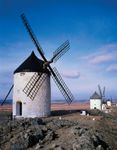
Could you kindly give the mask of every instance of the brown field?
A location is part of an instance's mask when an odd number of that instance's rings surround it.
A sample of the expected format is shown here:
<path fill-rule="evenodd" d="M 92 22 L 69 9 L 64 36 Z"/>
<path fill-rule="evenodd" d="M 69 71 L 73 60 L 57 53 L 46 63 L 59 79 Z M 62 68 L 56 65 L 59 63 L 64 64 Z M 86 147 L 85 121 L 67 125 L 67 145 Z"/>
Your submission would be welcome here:
<path fill-rule="evenodd" d="M 89 109 L 89 103 L 87 102 L 82 102 L 84 103 L 78 102 L 73 102 L 75 103 L 71 103 L 69 106 L 67 103 L 52 103 L 51 108 L 53 110 L 76 110 Z"/>
<path fill-rule="evenodd" d="M 66 103 L 53 103 L 51 104 L 51 108 L 52 112 L 54 110 L 78 110 L 89 109 L 89 103 L 87 102 L 82 102 L 84 103 L 79 102 L 75 102 L 69 105 Z M 3 111 L 7 112 L 11 112 L 12 110 L 12 105 L 2 105 L 4 106 L 0 106 L 0 112 L 4 112 Z"/>
<path fill-rule="evenodd" d="M 3 105 L 1 106 L 0 107 L 0 112 L 6 111 L 4 112 L 11 112 L 12 110 L 12 105 Z"/>

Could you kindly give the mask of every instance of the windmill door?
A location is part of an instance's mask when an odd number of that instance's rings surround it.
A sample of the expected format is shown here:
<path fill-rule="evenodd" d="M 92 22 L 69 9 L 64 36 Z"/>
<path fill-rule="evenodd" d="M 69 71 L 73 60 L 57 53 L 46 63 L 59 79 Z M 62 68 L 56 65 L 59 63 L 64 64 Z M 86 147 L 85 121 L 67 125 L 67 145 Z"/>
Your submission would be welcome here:
<path fill-rule="evenodd" d="M 17 102 L 16 105 L 16 114 L 17 116 L 21 116 L 22 114 L 22 103 L 21 102 Z"/>

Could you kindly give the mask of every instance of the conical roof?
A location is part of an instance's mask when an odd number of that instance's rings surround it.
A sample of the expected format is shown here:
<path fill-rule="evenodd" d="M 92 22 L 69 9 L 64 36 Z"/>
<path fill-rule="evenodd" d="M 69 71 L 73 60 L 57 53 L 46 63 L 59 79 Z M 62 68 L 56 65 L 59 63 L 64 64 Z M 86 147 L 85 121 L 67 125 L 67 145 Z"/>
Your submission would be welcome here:
<path fill-rule="evenodd" d="M 101 99 L 101 97 L 95 90 L 94 94 L 89 98 L 92 99 Z"/>
<path fill-rule="evenodd" d="M 31 55 L 14 71 L 14 74 L 20 72 L 39 72 L 46 73 L 50 74 L 47 68 L 43 69 L 43 67 L 44 61 L 41 60 L 37 58 L 33 51 L 32 51 Z"/>

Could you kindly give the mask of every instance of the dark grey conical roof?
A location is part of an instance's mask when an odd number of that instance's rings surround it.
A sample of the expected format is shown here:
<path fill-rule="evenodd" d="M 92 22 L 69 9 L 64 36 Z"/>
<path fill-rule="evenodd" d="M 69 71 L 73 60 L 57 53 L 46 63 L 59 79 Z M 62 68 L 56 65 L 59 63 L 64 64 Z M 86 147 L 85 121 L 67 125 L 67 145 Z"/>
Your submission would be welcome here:
<path fill-rule="evenodd" d="M 93 92 L 95 93 L 89 98 L 92 99 L 101 99 L 101 97 L 97 92 Z"/>
<path fill-rule="evenodd" d="M 46 73 L 50 74 L 47 68 L 43 69 L 43 67 L 44 61 L 41 60 L 37 58 L 35 54 L 34 53 L 33 51 L 30 56 L 15 70 L 14 73 L 23 72 L 39 72 Z"/>

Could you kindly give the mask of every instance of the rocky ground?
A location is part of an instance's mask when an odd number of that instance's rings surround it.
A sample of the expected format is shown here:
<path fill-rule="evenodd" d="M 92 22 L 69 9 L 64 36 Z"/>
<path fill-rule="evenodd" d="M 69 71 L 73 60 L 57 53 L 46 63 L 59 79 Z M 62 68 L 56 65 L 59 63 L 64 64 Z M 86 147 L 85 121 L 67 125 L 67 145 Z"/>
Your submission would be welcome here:
<path fill-rule="evenodd" d="M 5 119 L 4 122 L 1 118 L 2 122 L 0 124 L 0 150 L 116 150 L 117 148 L 117 110 L 115 109 L 114 108 L 111 114 L 105 114 L 99 111 L 90 111 L 91 116 L 82 116 L 76 111 L 77 112 L 72 112 L 68 111 L 67 113 L 63 112 L 55 113 L 55 111 L 53 116 L 46 118 L 42 118 L 15 120 L 10 121 L 12 120 Z"/>

